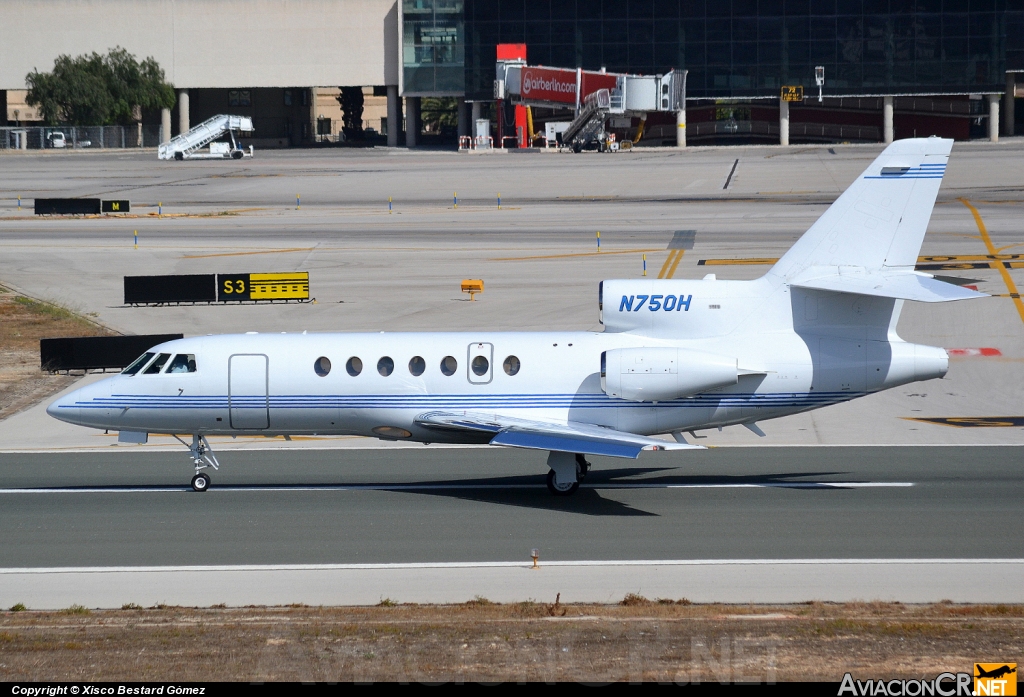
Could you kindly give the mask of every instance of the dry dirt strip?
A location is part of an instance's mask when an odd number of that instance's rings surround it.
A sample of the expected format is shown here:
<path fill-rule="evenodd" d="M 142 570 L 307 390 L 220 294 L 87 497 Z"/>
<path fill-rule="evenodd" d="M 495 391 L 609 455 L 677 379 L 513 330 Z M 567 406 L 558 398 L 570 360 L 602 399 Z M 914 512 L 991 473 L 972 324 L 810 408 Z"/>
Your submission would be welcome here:
<path fill-rule="evenodd" d="M 615 606 L 538 603 L 496 604 L 483 598 L 457 605 L 384 605 L 370 608 L 274 607 L 196 609 L 167 606 L 98 611 L 73 606 L 58 612 L 0 612 L 0 680 L 175 681 L 247 680 L 252 681 L 466 682 L 479 681 L 655 681 L 682 684 L 729 682 L 766 683 L 805 680 L 838 682 L 847 670 L 859 679 L 932 678 L 944 671 L 969 672 L 974 661 L 1019 661 L 1024 643 L 1024 607 L 1001 605 L 812 604 L 772 606 L 733 606 L 657 602 L 631 595 Z"/>
<path fill-rule="evenodd" d="M 383 564 L 31 568 L 0 568 L 0 607 L 20 602 L 33 609 L 55 609 L 75 604 L 93 608 L 118 608 L 125 604 L 203 606 L 287 605 L 370 606 L 387 599 L 415 603 L 460 603 L 482 596 L 498 602 L 552 601 L 559 593 L 564 602 L 614 603 L 630 592 L 652 598 L 686 598 L 693 602 L 762 603 L 885 601 L 923 603 L 944 601 L 982 603 L 1024 603 L 1024 559 L 792 559 L 788 560 L 674 560 L 542 562 L 537 570 L 522 562 Z"/>

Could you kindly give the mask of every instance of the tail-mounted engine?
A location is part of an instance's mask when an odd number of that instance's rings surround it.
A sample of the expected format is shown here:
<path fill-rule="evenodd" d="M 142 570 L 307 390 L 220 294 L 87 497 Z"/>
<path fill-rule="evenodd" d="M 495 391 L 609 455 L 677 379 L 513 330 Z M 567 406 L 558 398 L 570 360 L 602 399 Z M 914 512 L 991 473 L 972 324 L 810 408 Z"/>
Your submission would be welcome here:
<path fill-rule="evenodd" d="M 666 401 L 736 384 L 739 373 L 737 359 L 688 349 L 678 348 L 653 347 L 618 349 L 603 352 L 601 359 L 601 387 L 610 396 L 638 402 L 653 402 Z"/>

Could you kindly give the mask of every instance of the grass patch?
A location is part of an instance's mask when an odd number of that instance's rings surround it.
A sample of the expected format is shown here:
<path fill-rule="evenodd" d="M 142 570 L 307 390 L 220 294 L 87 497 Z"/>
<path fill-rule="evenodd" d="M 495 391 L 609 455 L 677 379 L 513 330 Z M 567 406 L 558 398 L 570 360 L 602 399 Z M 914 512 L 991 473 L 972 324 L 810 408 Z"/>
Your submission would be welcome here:
<path fill-rule="evenodd" d="M 635 593 L 628 593 L 619 604 L 628 607 L 647 606 L 652 604 L 650 600 L 643 596 Z"/>
<path fill-rule="evenodd" d="M 121 606 L 121 610 L 140 610 L 144 609 L 142 606 L 136 603 L 126 603 Z"/>
<path fill-rule="evenodd" d="M 79 319 L 78 315 L 69 309 L 50 303 L 36 300 L 22 296 L 15 296 L 14 302 L 23 306 L 31 312 L 58 319 Z"/>
<path fill-rule="evenodd" d="M 398 602 L 390 598 L 383 598 L 377 605 L 377 607 L 396 607 L 398 604 Z"/>

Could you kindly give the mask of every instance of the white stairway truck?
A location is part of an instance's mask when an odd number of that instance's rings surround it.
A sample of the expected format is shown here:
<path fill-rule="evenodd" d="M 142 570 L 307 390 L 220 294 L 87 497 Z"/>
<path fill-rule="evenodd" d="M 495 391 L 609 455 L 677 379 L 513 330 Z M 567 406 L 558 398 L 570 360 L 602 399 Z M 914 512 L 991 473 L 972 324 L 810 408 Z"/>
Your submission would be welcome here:
<path fill-rule="evenodd" d="M 251 117 L 228 115 L 217 115 L 194 127 L 186 133 L 177 135 L 169 141 L 161 144 L 158 150 L 158 158 L 162 160 L 207 159 L 239 159 L 253 156 L 252 145 L 247 151 L 242 149 L 235 135 L 235 131 L 254 131 Z M 216 143 L 226 132 L 230 138 L 230 143 Z M 209 145 L 208 151 L 199 151 Z"/>

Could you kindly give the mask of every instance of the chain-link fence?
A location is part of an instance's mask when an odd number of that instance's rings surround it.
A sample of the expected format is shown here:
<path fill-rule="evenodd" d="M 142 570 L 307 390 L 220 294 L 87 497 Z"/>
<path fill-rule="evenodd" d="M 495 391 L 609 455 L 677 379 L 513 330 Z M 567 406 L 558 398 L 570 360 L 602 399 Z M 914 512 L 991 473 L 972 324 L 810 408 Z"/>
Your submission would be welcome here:
<path fill-rule="evenodd" d="M 157 147 L 161 142 L 161 127 L 157 125 L 137 126 L 56 127 L 0 127 L 0 150 L 79 149 L 124 148 Z"/>

